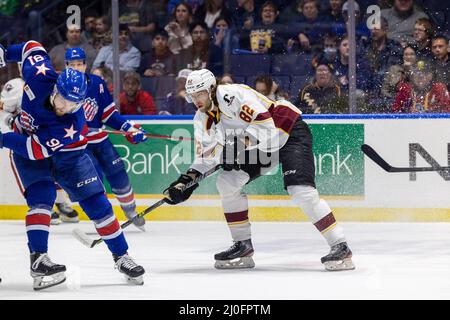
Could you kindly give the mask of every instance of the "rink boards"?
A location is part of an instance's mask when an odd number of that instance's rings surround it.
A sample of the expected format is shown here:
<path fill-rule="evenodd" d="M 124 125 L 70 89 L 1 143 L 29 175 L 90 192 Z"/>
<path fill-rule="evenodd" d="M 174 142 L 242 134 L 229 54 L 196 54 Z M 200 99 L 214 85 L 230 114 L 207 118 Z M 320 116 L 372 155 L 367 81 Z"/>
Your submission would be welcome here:
<path fill-rule="evenodd" d="M 450 221 L 450 172 L 387 173 L 362 154 L 359 147 L 363 143 L 371 145 L 389 164 L 399 167 L 441 165 L 450 166 L 450 117 L 446 115 L 396 116 L 388 115 L 322 116 L 304 116 L 314 135 L 314 150 L 317 188 L 333 209 L 339 220 L 350 221 Z M 135 146 L 128 144 L 122 136 L 109 135 L 123 159 L 135 191 L 139 210 L 143 209 L 160 199 L 162 190 L 188 168 L 194 154 L 194 144 L 190 142 L 170 142 L 160 139 L 152 139 L 147 143 Z M 276 168 L 267 176 L 262 177 L 248 185 L 246 190 L 249 195 L 250 214 L 252 221 L 306 221 L 305 215 L 291 203 L 284 190 L 280 169 Z M 146 217 L 152 220 L 223 220 L 223 215 L 215 185 L 215 177 L 211 177 L 198 188 L 190 201 L 178 206 L 163 206 Z M 2 175 L 0 183 L 0 219 L 23 219 L 27 210 L 10 167 L 9 152 L 3 148 L 0 152 L 0 164 Z M 173 118 L 132 118 L 136 122 L 142 124 L 147 131 L 153 134 L 192 137 L 192 118 L 184 116 Z M 118 217 L 125 219 L 115 199 L 110 197 Z"/>

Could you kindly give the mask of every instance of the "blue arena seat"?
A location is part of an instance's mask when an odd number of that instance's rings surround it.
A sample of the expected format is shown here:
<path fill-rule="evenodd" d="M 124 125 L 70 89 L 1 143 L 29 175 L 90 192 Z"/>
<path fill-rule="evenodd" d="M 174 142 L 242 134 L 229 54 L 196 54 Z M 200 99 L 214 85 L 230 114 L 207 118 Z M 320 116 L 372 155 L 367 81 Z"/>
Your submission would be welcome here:
<path fill-rule="evenodd" d="M 273 58 L 271 71 L 273 75 L 310 75 L 313 70 L 311 64 L 312 59 L 312 55 L 306 54 L 288 54 L 286 55 L 275 55 Z"/>
<path fill-rule="evenodd" d="M 230 57 L 230 73 L 242 76 L 248 76 L 263 73 L 270 73 L 270 68 L 271 60 L 269 55 L 257 54 L 231 54 Z"/>

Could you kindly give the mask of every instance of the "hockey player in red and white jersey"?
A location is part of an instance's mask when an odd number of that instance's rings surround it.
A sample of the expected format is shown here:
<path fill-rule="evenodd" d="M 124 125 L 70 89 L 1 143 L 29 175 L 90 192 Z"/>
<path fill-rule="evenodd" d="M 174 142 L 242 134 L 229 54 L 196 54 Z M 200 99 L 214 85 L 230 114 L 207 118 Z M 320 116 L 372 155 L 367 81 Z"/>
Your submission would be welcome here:
<path fill-rule="evenodd" d="M 217 178 L 217 189 L 220 194 L 225 216 L 234 243 L 230 248 L 215 255 L 215 267 L 219 269 L 254 267 L 253 255 L 254 251 L 251 239 L 251 229 L 248 214 L 248 203 L 247 196 L 242 190 L 245 185 L 267 172 L 279 163 L 282 167 L 285 188 L 295 204 L 303 210 L 331 247 L 330 253 L 320 259 L 327 271 L 355 269 L 351 258 L 352 253 L 348 246 L 342 229 L 337 223 L 332 211 L 326 202 L 320 198 L 315 185 L 315 171 L 312 147 L 312 136 L 309 128 L 302 118 L 300 110 L 286 100 L 273 101 L 249 87 L 241 84 L 218 85 L 214 76 L 209 70 L 203 69 L 192 72 L 187 79 L 186 88 L 188 102 L 193 102 L 198 109 L 194 119 L 194 126 L 197 154 L 194 162 L 186 173 L 182 175 L 165 190 L 170 204 L 177 204 L 187 200 L 198 185 L 188 189 L 183 188 L 196 177 L 221 164 L 224 170 Z"/>

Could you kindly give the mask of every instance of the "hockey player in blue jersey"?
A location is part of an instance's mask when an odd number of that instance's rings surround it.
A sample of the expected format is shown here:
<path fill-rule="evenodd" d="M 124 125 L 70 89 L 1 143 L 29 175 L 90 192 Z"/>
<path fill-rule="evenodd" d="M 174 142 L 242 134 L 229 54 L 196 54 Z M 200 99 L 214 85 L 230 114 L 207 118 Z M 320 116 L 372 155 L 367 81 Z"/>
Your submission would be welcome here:
<path fill-rule="evenodd" d="M 84 101 L 83 106 L 88 127 L 91 131 L 87 133 L 88 144 L 86 151 L 91 158 L 95 166 L 100 177 L 105 176 L 111 187 L 111 188 L 127 218 L 132 220 L 137 214 L 133 190 L 126 172 L 124 164 L 108 137 L 107 133 L 98 131 L 106 125 L 114 129 L 123 131 L 128 141 L 133 144 L 137 144 L 146 140 L 145 131 L 138 125 L 128 121 L 117 112 L 116 106 L 105 82 L 98 76 L 91 74 L 87 74 L 89 81 L 87 93 Z M 68 48 L 65 54 L 66 67 L 85 73 L 86 69 L 86 54 L 82 48 Z M 132 221 L 140 230 L 145 231 L 144 226 L 146 220 L 142 217 L 138 217 Z"/>
<path fill-rule="evenodd" d="M 69 68 L 64 70 L 59 76 L 54 70 L 45 49 L 37 41 L 30 41 L 17 45 L 10 45 L 6 50 L 0 45 L 0 67 L 5 66 L 5 62 L 20 62 L 24 82 L 24 92 L 21 104 L 23 110 L 13 121 L 13 131 L 8 130 L 9 118 L 2 109 L 0 140 L 0 147 L 5 147 L 12 150 L 12 161 L 15 173 L 29 208 L 25 219 L 30 255 L 30 273 L 34 280 L 33 289 L 38 290 L 62 283 L 65 279 L 66 266 L 51 261 L 48 255 L 48 240 L 51 210 L 56 196 L 54 181 L 58 182 L 69 195 L 71 200 L 78 203 L 93 222 L 99 235 L 103 238 L 114 259 L 115 265 L 132 283 L 143 284 L 144 268 L 136 263 L 128 254 L 128 246 L 121 228 L 106 197 L 104 187 L 89 157 L 85 152 L 87 141 L 84 135 L 87 131 L 85 116 L 82 106 L 88 87 L 85 74 Z"/>

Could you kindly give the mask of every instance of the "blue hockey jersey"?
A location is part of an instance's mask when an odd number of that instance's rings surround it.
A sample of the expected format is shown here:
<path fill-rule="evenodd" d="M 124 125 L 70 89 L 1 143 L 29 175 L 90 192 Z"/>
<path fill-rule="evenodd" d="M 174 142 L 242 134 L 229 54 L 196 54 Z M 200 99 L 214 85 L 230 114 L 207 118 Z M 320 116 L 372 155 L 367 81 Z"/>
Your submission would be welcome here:
<path fill-rule="evenodd" d="M 15 132 L 3 134 L 4 145 L 23 157 L 33 160 L 39 160 L 47 158 L 58 152 L 68 152 L 86 148 L 87 139 L 83 134 L 87 133 L 87 127 L 84 112 L 81 107 L 76 113 L 60 116 L 56 115 L 50 103 L 50 97 L 54 90 L 58 75 L 52 67 L 49 56 L 41 44 L 35 41 L 30 41 L 21 44 L 8 46 L 6 54 L 6 60 L 12 62 L 20 62 L 24 82 L 24 92 L 22 100 L 22 111 L 15 121 Z"/>
<path fill-rule="evenodd" d="M 116 106 L 111 95 L 108 90 L 107 85 L 101 78 L 93 74 L 89 74 L 88 90 L 83 107 L 88 127 L 94 129 L 98 129 L 103 128 L 105 124 L 114 129 L 121 130 L 124 124 L 128 121 L 118 113 Z M 103 132 L 98 133 L 94 130 L 87 133 L 88 143 L 93 144 L 99 143 L 107 139 L 107 133 Z"/>

